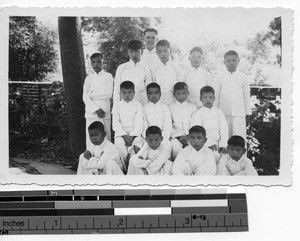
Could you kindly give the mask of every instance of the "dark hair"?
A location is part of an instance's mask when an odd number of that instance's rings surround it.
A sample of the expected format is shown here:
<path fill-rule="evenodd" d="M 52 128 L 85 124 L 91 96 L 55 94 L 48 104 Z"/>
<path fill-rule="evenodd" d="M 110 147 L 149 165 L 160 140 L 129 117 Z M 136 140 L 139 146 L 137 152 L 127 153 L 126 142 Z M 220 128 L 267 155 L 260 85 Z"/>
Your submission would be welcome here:
<path fill-rule="evenodd" d="M 169 50 L 170 48 L 170 44 L 167 40 L 163 39 L 161 40 L 159 40 L 156 44 L 156 48 L 160 46 L 166 46 Z"/>
<path fill-rule="evenodd" d="M 152 135 L 156 134 L 160 134 L 158 135 L 162 136 L 162 132 L 160 128 L 157 126 L 151 126 L 147 128 L 146 132 L 146 136 L 150 135 L 148 134 L 154 134 Z"/>
<path fill-rule="evenodd" d="M 205 86 L 201 88 L 200 91 L 200 96 L 201 96 L 205 93 L 211 93 L 215 94 L 215 92 L 213 88 L 214 87 L 209 86 Z"/>
<path fill-rule="evenodd" d="M 224 59 L 228 56 L 232 56 L 233 55 L 239 57 L 237 52 L 233 50 L 231 50 L 227 51 L 224 55 Z"/>
<path fill-rule="evenodd" d="M 101 57 L 99 58 L 103 59 L 103 55 L 101 53 L 97 52 L 95 53 L 94 53 L 90 56 L 90 60 L 95 59 L 93 58 Z"/>
<path fill-rule="evenodd" d="M 148 92 L 150 88 L 158 88 L 159 90 L 159 92 L 161 92 L 161 88 L 160 85 L 154 82 L 153 82 L 149 84 L 148 84 L 146 88 L 147 92 Z"/>
<path fill-rule="evenodd" d="M 188 89 L 188 87 L 186 83 L 184 82 L 177 82 L 174 86 L 173 90 L 174 92 L 179 90 Z"/>
<path fill-rule="evenodd" d="M 244 150 L 245 146 L 245 141 L 243 137 L 236 135 L 232 136 L 231 136 L 228 141 L 228 143 L 227 141 L 228 146 L 238 146 L 243 148 Z"/>
<path fill-rule="evenodd" d="M 189 134 L 196 133 L 201 133 L 205 136 L 203 137 L 206 137 L 206 131 L 202 126 L 196 125 L 192 127 L 189 129 Z"/>
<path fill-rule="evenodd" d="M 147 28 L 149 29 L 144 30 L 144 35 L 148 32 L 153 32 L 157 35 L 158 35 L 158 31 L 156 29 L 152 28 Z"/>
<path fill-rule="evenodd" d="M 139 40 L 132 40 L 128 42 L 127 47 L 128 49 L 136 51 L 141 50 L 143 47 L 143 43 Z"/>
<path fill-rule="evenodd" d="M 104 126 L 103 123 L 99 122 L 100 121 L 96 121 L 92 123 L 88 126 L 88 130 L 91 131 L 89 130 L 94 130 L 96 129 L 100 131 L 104 134 L 105 134 Z"/>
<path fill-rule="evenodd" d="M 134 92 L 135 87 L 133 82 L 129 81 L 123 81 L 120 85 L 120 89 L 132 89 Z"/>
<path fill-rule="evenodd" d="M 190 55 L 194 52 L 200 52 L 201 54 L 202 55 L 203 55 L 203 51 L 201 47 L 195 47 L 190 50 Z"/>

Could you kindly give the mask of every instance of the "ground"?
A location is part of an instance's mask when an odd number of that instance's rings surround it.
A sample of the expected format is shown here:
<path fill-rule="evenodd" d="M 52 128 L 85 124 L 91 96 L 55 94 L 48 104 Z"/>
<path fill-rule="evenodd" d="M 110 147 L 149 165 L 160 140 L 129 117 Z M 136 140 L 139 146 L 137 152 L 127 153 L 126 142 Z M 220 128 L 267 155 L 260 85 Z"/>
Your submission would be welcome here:
<path fill-rule="evenodd" d="M 73 170 L 69 168 L 71 168 L 71 166 L 64 166 L 56 164 L 36 161 L 18 158 L 10 158 L 10 163 L 9 174 L 32 174 L 55 175 L 53 174 L 60 175 L 73 175 L 77 173 Z"/>

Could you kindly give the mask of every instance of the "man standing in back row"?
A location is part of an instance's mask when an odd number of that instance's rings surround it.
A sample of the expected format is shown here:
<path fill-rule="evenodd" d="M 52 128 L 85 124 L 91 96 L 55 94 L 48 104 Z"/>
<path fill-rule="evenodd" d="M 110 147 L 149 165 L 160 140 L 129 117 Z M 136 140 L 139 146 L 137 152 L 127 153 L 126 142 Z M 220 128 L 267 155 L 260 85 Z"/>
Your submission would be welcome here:
<path fill-rule="evenodd" d="M 160 61 L 159 58 L 156 53 L 156 48 L 155 48 L 157 40 L 158 40 L 158 33 L 156 29 L 150 28 L 151 29 L 146 29 L 144 32 L 144 37 L 145 45 L 146 45 L 141 58 L 141 61 L 143 61 L 146 67 L 153 73 L 153 70 L 159 61 Z"/>

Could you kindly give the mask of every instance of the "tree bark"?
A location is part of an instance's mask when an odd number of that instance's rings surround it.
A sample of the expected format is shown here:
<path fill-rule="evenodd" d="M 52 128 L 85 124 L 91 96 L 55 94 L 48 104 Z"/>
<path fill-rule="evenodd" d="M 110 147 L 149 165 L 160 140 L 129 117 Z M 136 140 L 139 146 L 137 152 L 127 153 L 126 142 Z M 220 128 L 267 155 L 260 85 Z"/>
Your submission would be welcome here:
<path fill-rule="evenodd" d="M 82 98 L 84 81 L 86 76 L 83 50 L 81 34 L 81 22 L 79 18 L 75 17 L 59 17 L 58 20 L 59 37 L 63 78 L 66 96 L 67 115 L 69 132 L 69 142 L 72 153 L 79 156 L 85 149 L 85 117 L 84 119 L 85 107 Z"/>

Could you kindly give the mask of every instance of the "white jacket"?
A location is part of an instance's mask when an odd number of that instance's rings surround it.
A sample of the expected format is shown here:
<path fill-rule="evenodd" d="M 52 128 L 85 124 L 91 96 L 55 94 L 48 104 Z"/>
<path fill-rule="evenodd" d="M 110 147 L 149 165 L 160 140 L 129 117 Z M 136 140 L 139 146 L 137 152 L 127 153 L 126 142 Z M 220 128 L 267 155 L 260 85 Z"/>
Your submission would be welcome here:
<path fill-rule="evenodd" d="M 104 119 L 107 119 L 111 118 L 110 113 L 110 98 L 112 97 L 113 85 L 113 79 L 111 74 L 106 72 L 103 70 L 98 73 L 94 73 L 86 77 L 83 88 L 83 100 L 85 104 L 85 118 L 92 118 L 97 117 L 96 111 L 101 108 L 105 113 Z"/>

